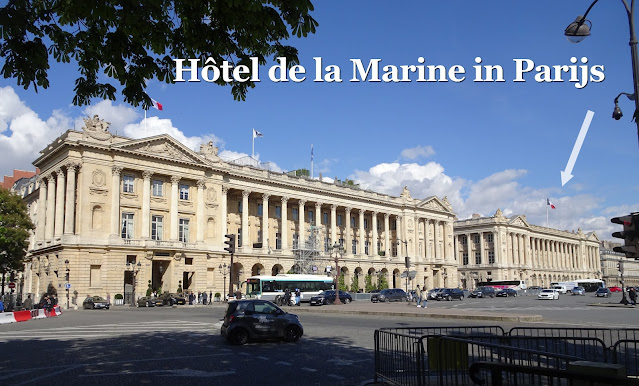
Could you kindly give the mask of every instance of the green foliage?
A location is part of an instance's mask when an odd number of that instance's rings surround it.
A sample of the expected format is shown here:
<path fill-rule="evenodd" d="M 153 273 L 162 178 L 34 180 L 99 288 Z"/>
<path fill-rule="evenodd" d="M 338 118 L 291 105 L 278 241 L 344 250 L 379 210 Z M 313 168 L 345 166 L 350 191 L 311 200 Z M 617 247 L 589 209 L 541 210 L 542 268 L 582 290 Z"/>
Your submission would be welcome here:
<path fill-rule="evenodd" d="M 338 289 L 342 291 L 348 291 L 348 287 L 345 283 L 345 279 L 344 275 L 340 275 L 338 278 Z"/>
<path fill-rule="evenodd" d="M 7 267 L 6 272 L 19 271 L 23 271 L 29 243 L 30 230 L 34 229 L 34 226 L 30 219 L 26 205 L 18 195 L 13 194 L 4 188 L 0 188 L 0 266 L 6 264 Z"/>
<path fill-rule="evenodd" d="M 301 176 L 310 177 L 310 172 L 308 169 L 302 168 L 304 169 L 298 169 L 294 171 L 296 176 Z"/>
<path fill-rule="evenodd" d="M 379 274 L 378 279 L 377 289 L 384 290 L 382 289 L 387 289 L 389 288 L 389 284 L 387 279 L 385 275 L 380 275 Z"/>
<path fill-rule="evenodd" d="M 180 279 L 178 286 L 177 293 L 180 294 L 183 292 L 182 286 L 182 282 Z"/>
<path fill-rule="evenodd" d="M 96 1 L 51 0 L 10 0 L 0 11 L 0 24 L 2 31 L 0 42 L 0 54 L 4 63 L 0 73 L 6 78 L 16 78 L 18 84 L 27 89 L 31 86 L 49 88 L 48 72 L 51 61 L 78 64 L 80 75 L 75 82 L 74 106 L 88 105 L 94 97 L 116 100 L 116 87 L 120 87 L 125 102 L 137 107 L 141 102 L 147 109 L 152 101 L 145 92 L 147 80 L 155 79 L 167 83 L 173 83 L 175 67 L 174 59 L 186 59 L 184 67 L 190 67 L 188 59 L 200 59 L 199 68 L 205 67 L 204 60 L 211 56 L 219 67 L 225 59 L 233 66 L 250 64 L 250 57 L 258 58 L 259 64 L 264 65 L 269 57 L 286 57 L 288 68 L 299 63 L 297 48 L 283 44 L 290 36 L 305 37 L 315 32 L 318 24 L 310 14 L 314 9 L 310 0 L 290 1 L 255 0 L 203 1 L 179 0 L 131 1 L 108 0 Z M 231 92 L 235 100 L 245 100 L 248 88 L 256 87 L 255 82 L 225 82 L 221 76 L 213 83 L 232 86 Z M 190 78 L 190 73 L 185 73 L 185 79 Z"/>
<path fill-rule="evenodd" d="M 368 274 L 365 277 L 365 292 L 369 293 L 377 288 L 376 287 L 376 286 L 372 284 L 372 275 Z"/>
<path fill-rule="evenodd" d="M 359 279 L 358 275 L 354 275 L 351 282 L 351 286 L 350 291 L 353 292 L 357 293 L 359 290 Z"/>
<path fill-rule="evenodd" d="M 220 298 L 221 296 L 222 295 L 218 292 L 217 291 L 214 295 L 215 298 Z"/>
<path fill-rule="evenodd" d="M 151 296 L 151 295 L 153 291 L 152 286 L 152 282 L 150 279 L 148 282 L 148 287 L 146 291 L 146 297 Z"/>
<path fill-rule="evenodd" d="M 123 299 L 123 295 L 118 293 L 117 295 L 116 293 L 114 298 L 117 299 Z"/>

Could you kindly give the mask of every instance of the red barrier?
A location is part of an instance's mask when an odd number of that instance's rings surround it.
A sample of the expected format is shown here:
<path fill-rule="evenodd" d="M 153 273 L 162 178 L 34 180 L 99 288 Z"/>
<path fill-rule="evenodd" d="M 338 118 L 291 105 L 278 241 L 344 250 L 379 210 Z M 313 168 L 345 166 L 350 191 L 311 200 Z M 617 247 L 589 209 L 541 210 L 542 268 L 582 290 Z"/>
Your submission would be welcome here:
<path fill-rule="evenodd" d="M 29 320 L 32 318 L 31 313 L 30 311 L 17 311 L 13 312 L 16 322 L 20 322 Z"/>

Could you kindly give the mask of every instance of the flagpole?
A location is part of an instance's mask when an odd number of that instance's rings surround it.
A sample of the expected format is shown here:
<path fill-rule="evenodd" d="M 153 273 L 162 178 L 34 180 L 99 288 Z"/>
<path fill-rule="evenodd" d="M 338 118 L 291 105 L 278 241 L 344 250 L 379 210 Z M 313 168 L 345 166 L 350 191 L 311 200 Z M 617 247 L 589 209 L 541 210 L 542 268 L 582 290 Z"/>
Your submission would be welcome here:
<path fill-rule="evenodd" d="M 549 220 L 548 213 L 549 211 L 548 206 L 549 206 L 547 203 L 546 207 L 547 211 L 546 209 L 547 213 L 547 228 L 549 228 Z"/>
<path fill-rule="evenodd" d="M 313 178 L 313 143 L 311 146 L 311 169 L 310 176 L 312 180 Z"/>
<path fill-rule="evenodd" d="M 255 134 L 255 130 L 253 127 L 252 136 L 252 156 L 250 157 L 254 158 L 254 144 Z"/>

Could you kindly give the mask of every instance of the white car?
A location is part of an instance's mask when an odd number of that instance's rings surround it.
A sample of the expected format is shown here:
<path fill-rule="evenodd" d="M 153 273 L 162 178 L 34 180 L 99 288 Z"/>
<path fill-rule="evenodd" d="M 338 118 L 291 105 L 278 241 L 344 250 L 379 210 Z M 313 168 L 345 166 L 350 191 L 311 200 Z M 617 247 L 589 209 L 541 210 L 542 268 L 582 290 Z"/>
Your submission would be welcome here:
<path fill-rule="evenodd" d="M 557 290 L 553 289 L 542 289 L 538 296 L 539 301 L 540 300 L 558 300 L 559 298 L 559 293 Z"/>

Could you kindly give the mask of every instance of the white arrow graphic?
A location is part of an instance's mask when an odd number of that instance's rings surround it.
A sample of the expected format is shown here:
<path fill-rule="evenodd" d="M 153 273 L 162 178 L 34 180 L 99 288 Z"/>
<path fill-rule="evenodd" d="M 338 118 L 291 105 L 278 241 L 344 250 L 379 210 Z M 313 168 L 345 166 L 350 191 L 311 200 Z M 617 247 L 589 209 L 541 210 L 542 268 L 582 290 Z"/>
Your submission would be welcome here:
<path fill-rule="evenodd" d="M 567 164 L 564 171 L 560 171 L 561 175 L 562 186 L 563 186 L 574 176 L 571 174 L 583 143 L 595 112 L 588 110 L 585 118 L 582 125 L 578 136 L 573 148 Z"/>

